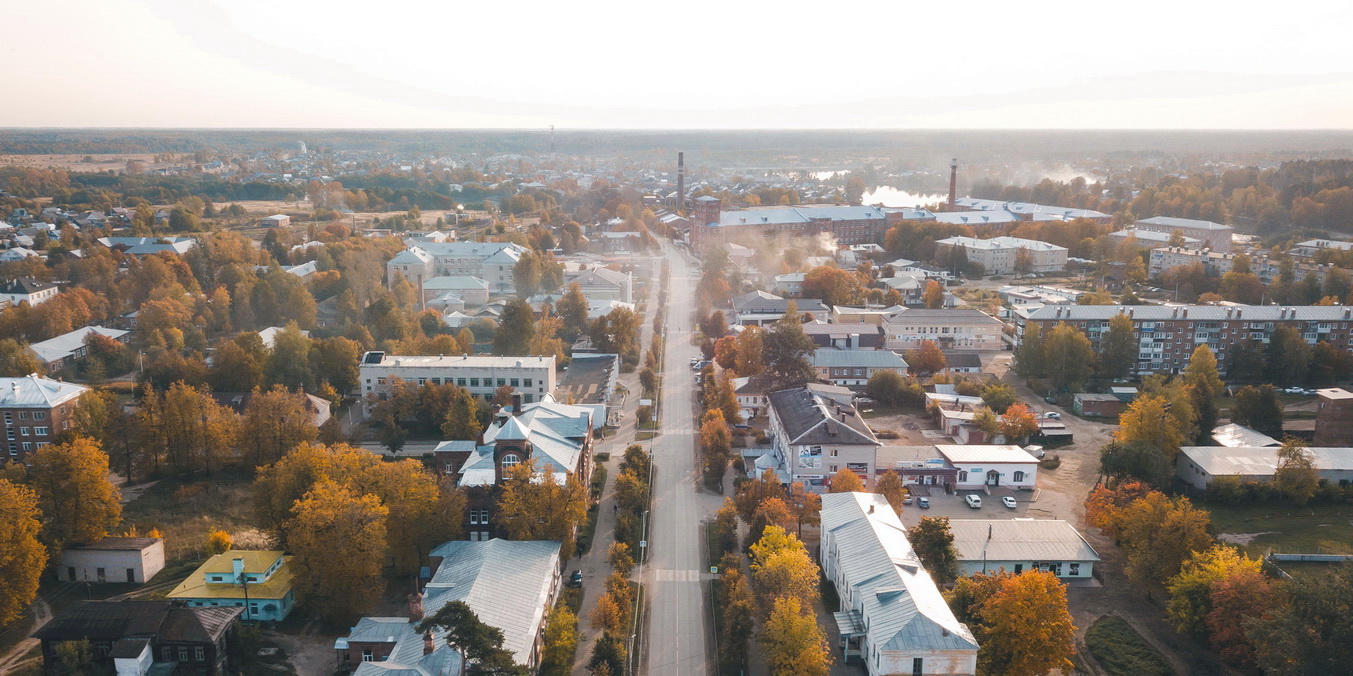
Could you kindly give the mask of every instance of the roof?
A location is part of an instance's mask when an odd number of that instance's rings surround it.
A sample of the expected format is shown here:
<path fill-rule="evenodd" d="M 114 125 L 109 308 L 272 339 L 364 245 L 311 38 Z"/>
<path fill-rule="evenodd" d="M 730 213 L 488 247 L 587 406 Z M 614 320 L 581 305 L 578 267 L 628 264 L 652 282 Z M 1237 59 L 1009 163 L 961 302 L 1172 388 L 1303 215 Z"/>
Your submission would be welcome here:
<path fill-rule="evenodd" d="M 117 640 L 122 638 L 139 636 L 148 637 L 155 635 L 173 603 L 167 600 L 139 601 L 85 601 L 64 610 L 32 635 L 40 640 L 64 640 L 86 638 L 92 640 Z"/>
<path fill-rule="evenodd" d="M 883 496 L 870 493 L 849 492 L 822 495 L 821 530 L 829 535 L 837 553 L 836 560 L 850 589 L 841 591 L 840 597 L 858 599 L 858 611 L 865 620 L 870 643 L 884 651 L 931 650 L 977 651 L 978 645 L 969 628 L 957 620 L 906 538 L 905 528 Z"/>
<path fill-rule="evenodd" d="M 557 388 L 560 392 L 569 395 L 574 403 L 609 403 L 620 369 L 620 357 L 616 354 L 580 354 L 574 354 Z"/>
<path fill-rule="evenodd" d="M 1249 446 L 1258 447 L 1281 446 L 1280 441 L 1243 425 L 1231 423 L 1213 428 L 1210 436 L 1219 446 L 1232 448 Z"/>
<path fill-rule="evenodd" d="M 1145 305 L 1117 306 L 1060 305 L 1041 307 L 1029 313 L 1029 319 L 1051 321 L 1108 320 L 1119 314 L 1127 314 L 1135 320 L 1155 321 L 1160 320 L 1200 320 L 1204 321 L 1241 320 L 1267 322 L 1291 320 L 1304 321 L 1344 321 L 1353 319 L 1353 306 L 1272 306 L 1234 305 L 1230 306 L 1192 305 L 1171 306 Z"/>
<path fill-rule="evenodd" d="M 217 598 L 241 598 L 245 591 L 238 585 L 227 583 L 206 583 L 206 573 L 233 573 L 232 562 L 234 558 L 243 558 L 245 573 L 263 574 L 283 552 L 268 551 L 232 550 L 221 554 L 214 555 L 165 596 L 169 598 L 186 599 Z M 251 598 L 282 599 L 291 591 L 294 574 L 288 561 L 284 561 L 280 568 L 264 582 L 248 583 L 248 593 Z"/>
<path fill-rule="evenodd" d="M 832 205 L 812 205 L 808 206 L 791 206 L 761 207 L 721 212 L 719 221 L 710 225 L 725 226 L 787 224 L 804 224 L 817 220 L 841 221 L 846 220 L 876 220 L 882 223 L 886 221 L 886 215 L 879 207 Z"/>
<path fill-rule="evenodd" d="M 1020 463 L 1035 464 L 1039 461 L 1019 446 L 1013 445 L 936 445 L 936 449 L 951 463 L 956 464 L 962 463 L 967 464 L 980 463 L 985 464 L 1008 463 Z"/>
<path fill-rule="evenodd" d="M 1144 241 L 1165 243 L 1169 241 L 1171 237 L 1171 233 L 1160 232 L 1156 231 L 1133 229 L 1126 229 L 1110 233 L 1109 236 L 1122 238 L 1133 237 Z M 1185 244 L 1200 244 L 1201 240 L 1191 237 L 1183 236 L 1183 240 Z"/>
<path fill-rule="evenodd" d="M 1149 226 L 1172 227 L 1191 229 L 1217 231 L 1232 231 L 1233 227 L 1209 221 L 1163 216 L 1158 216 L 1136 221 L 1139 226 L 1144 224 Z"/>
<path fill-rule="evenodd" d="M 951 519 L 949 523 L 959 560 L 967 561 L 1098 561 L 1100 557 L 1075 528 L 1063 520 L 1010 519 L 1006 520 Z"/>
<path fill-rule="evenodd" d="M 502 630 L 504 637 L 503 648 L 512 652 L 518 664 L 527 664 L 539 629 L 543 623 L 558 573 L 561 543 L 550 540 L 512 541 L 494 539 L 480 542 L 462 541 L 447 542 L 433 549 L 430 555 L 444 558 L 425 589 L 424 614 L 431 616 L 453 599 L 465 602 L 483 622 Z"/>
<path fill-rule="evenodd" d="M 815 394 L 808 386 L 771 392 L 768 396 L 770 406 L 785 429 L 788 437 L 786 443 L 792 445 L 824 444 L 841 445 L 858 444 L 879 445 L 877 438 L 853 407 L 839 405 L 823 394 Z"/>
<path fill-rule="evenodd" d="M 160 628 L 159 637 L 161 641 L 176 641 L 200 643 L 215 643 L 244 611 L 244 607 L 175 607 L 170 610 Z"/>
<path fill-rule="evenodd" d="M 466 275 L 458 275 L 454 276 L 441 276 L 429 278 L 422 282 L 423 290 L 428 291 L 453 290 L 487 290 L 489 286 L 488 282 L 480 278 Z"/>
<path fill-rule="evenodd" d="M 55 285 L 29 277 L 20 277 L 0 283 L 0 293 L 6 294 L 23 295 L 31 295 L 47 289 L 55 288 Z"/>
<path fill-rule="evenodd" d="M 71 356 L 84 346 L 84 341 L 89 334 L 97 334 L 117 340 L 129 335 L 130 331 L 93 326 L 75 330 L 47 340 L 31 344 L 30 348 L 44 363 L 52 363 Z"/>
<path fill-rule="evenodd" d="M 0 408 L 51 408 L 80 397 L 88 388 L 76 384 L 53 380 L 33 374 L 28 376 L 0 378 Z"/>
<path fill-rule="evenodd" d="M 632 275 L 602 267 L 597 267 L 565 275 L 564 285 L 565 289 L 569 284 L 577 283 L 581 286 L 597 285 L 622 286 L 631 280 Z"/>
<path fill-rule="evenodd" d="M 365 367 L 378 366 L 382 368 L 401 367 L 415 368 L 440 367 L 493 368 L 555 368 L 555 356 L 510 357 L 481 355 L 386 355 L 377 363 L 364 362 L 360 366 Z"/>
<path fill-rule="evenodd" d="M 114 551 L 142 551 L 162 541 L 158 538 L 140 537 L 106 537 L 98 541 L 87 544 L 65 546 L 65 550 L 91 550 Z"/>
<path fill-rule="evenodd" d="M 947 367 L 951 368 L 976 368 L 980 369 L 982 365 L 981 355 L 971 352 L 948 351 L 944 353 L 946 360 Z"/>
<path fill-rule="evenodd" d="M 943 244 L 953 246 L 962 246 L 969 249 L 986 249 L 1021 248 L 1038 251 L 1068 251 L 1067 248 L 1040 241 L 1006 236 L 1002 236 L 986 239 L 982 239 L 960 236 L 956 236 L 936 241 L 936 244 Z"/>
<path fill-rule="evenodd" d="M 1122 400 L 1117 396 L 1113 394 L 1103 393 L 1089 393 L 1083 392 L 1074 394 L 1074 399 L 1081 402 L 1102 401 L 1108 401 L 1121 403 Z"/>
<path fill-rule="evenodd" d="M 889 350 L 873 350 L 818 348 L 811 358 L 812 365 L 817 368 L 848 367 L 871 368 L 890 368 L 900 370 L 906 369 L 908 365 L 901 357 Z"/>
<path fill-rule="evenodd" d="M 1353 399 L 1353 393 L 1341 388 L 1325 388 L 1317 390 L 1317 394 L 1320 398 L 1338 400 Z"/>
<path fill-rule="evenodd" d="M 997 326 L 1004 326 L 1001 321 L 979 310 L 968 308 L 936 309 L 919 308 L 917 309 L 904 309 L 885 318 L 885 323 L 894 324 L 910 322 L 929 323 L 937 323 L 960 322 L 964 324 L 976 323 Z"/>
<path fill-rule="evenodd" d="M 1219 476 L 1229 475 L 1265 477 L 1273 475 L 1278 463 L 1278 447 L 1241 446 L 1237 447 L 1209 447 L 1188 446 L 1181 448 L 1181 452 L 1210 475 Z M 1315 468 L 1319 471 L 1344 471 L 1353 470 L 1353 447 L 1308 447 Z"/>
<path fill-rule="evenodd" d="M 497 440 L 529 441 L 533 450 L 533 457 L 543 462 L 541 469 L 552 469 L 556 480 L 562 482 L 568 473 L 576 470 L 584 446 L 599 413 L 596 407 L 564 404 L 555 402 L 550 394 L 541 401 L 523 406 L 521 415 L 507 416 L 501 422 L 486 429 L 483 434 L 484 445 L 476 447 L 476 452 L 467 459 L 460 470 L 460 486 L 493 485 L 498 478 L 493 453 Z"/>

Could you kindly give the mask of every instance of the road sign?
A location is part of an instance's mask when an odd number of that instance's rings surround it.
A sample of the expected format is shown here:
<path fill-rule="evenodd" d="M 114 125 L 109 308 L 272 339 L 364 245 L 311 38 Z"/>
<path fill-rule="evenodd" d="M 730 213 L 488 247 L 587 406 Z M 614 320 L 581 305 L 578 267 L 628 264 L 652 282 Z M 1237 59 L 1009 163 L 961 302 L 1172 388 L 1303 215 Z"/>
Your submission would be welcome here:
<path fill-rule="evenodd" d="M 639 543 L 640 548 L 646 548 L 647 546 L 647 542 L 648 541 L 644 540 Z"/>

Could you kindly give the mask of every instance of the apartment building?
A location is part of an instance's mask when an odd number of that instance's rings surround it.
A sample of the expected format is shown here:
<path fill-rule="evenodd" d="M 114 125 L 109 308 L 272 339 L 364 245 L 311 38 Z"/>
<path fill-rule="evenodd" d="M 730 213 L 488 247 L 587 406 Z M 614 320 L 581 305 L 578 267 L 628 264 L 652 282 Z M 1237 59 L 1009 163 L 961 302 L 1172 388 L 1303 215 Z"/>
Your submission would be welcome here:
<path fill-rule="evenodd" d="M 1148 272 L 1150 276 L 1157 277 L 1171 268 L 1196 263 L 1202 264 L 1208 272 L 1219 276 L 1232 271 L 1235 257 L 1241 254 L 1220 252 L 1207 249 L 1192 249 L 1181 247 L 1162 247 L 1151 250 Z M 1281 272 L 1281 262 L 1265 255 L 1250 257 L 1250 271 L 1257 275 L 1264 283 L 1270 283 L 1279 277 Z M 1306 263 L 1294 263 L 1294 279 L 1301 280 L 1312 274 L 1323 283 L 1325 275 L 1331 266 Z"/>
<path fill-rule="evenodd" d="M 934 342 L 943 350 L 998 350 L 1002 348 L 1002 337 L 1004 323 L 976 309 L 956 308 L 952 309 L 908 309 L 885 318 L 883 325 L 886 348 L 890 350 L 907 350 L 919 348 L 922 342 L 928 340 Z"/>
<path fill-rule="evenodd" d="M 1309 258 L 1313 257 L 1319 252 L 1326 249 L 1344 252 L 1353 250 L 1353 242 L 1323 239 L 1313 239 L 1294 244 L 1290 252 L 1293 257 Z"/>
<path fill-rule="evenodd" d="M 873 485 L 877 449 L 881 444 L 853 406 L 853 395 L 839 387 L 811 385 L 769 393 L 769 429 L 772 442 L 772 456 L 790 482 L 801 482 L 809 491 L 822 492 L 826 487 L 826 480 L 838 471 L 849 470 L 858 473 L 867 486 Z"/>
<path fill-rule="evenodd" d="M 436 385 L 453 384 L 468 390 L 474 396 L 488 400 L 493 398 L 497 388 L 506 386 L 521 394 L 525 403 L 538 402 L 554 391 L 556 384 L 555 360 L 553 356 L 543 357 L 507 357 L 472 355 L 425 356 L 407 355 L 398 356 L 374 351 L 364 354 L 359 369 L 361 378 L 360 393 L 364 399 L 383 398 L 388 394 L 395 378 L 419 386 L 431 383 Z"/>
<path fill-rule="evenodd" d="M 1118 246 L 1127 241 L 1134 241 L 1141 249 L 1149 249 L 1168 245 L 1171 238 L 1171 233 L 1151 230 L 1127 229 L 1109 233 L 1106 237 L 1114 246 Z M 1203 244 L 1202 240 L 1192 237 L 1182 236 L 1182 245 L 1187 248 L 1200 248 Z"/>
<path fill-rule="evenodd" d="M 1126 314 L 1133 322 L 1135 336 L 1139 343 L 1139 353 L 1135 373 L 1180 373 L 1198 344 L 1207 344 L 1217 356 L 1219 368 L 1224 374 L 1236 346 L 1246 341 L 1268 342 L 1277 327 L 1290 326 L 1297 329 L 1308 343 L 1328 342 L 1343 350 L 1353 349 L 1353 306 L 1210 306 L 1204 305 L 1170 306 L 1141 305 L 1131 306 L 1048 306 L 1017 314 L 1017 341 L 1031 322 L 1038 323 L 1045 336 L 1056 324 L 1065 323 L 1078 329 L 1088 337 L 1097 350 L 1112 318 L 1118 314 Z"/>
<path fill-rule="evenodd" d="M 1209 221 L 1161 216 L 1139 220 L 1135 224 L 1138 231 L 1146 230 L 1170 234 L 1177 232 L 1184 236 L 1201 240 L 1208 249 L 1220 252 L 1230 252 L 1232 243 L 1233 227 Z"/>
<path fill-rule="evenodd" d="M 89 389 L 79 385 L 50 379 L 32 374 L 24 377 L 0 378 L 0 411 L 5 427 L 4 453 L 0 455 L 0 465 L 7 461 L 23 462 L 28 453 L 52 442 L 58 433 L 69 428 L 76 401 Z"/>
<path fill-rule="evenodd" d="M 970 263 L 980 264 L 988 274 L 1008 274 L 1016 271 L 1018 252 L 1025 251 L 1030 257 L 1029 272 L 1052 272 L 1064 270 L 1067 263 L 1068 249 L 1041 241 L 1005 236 L 984 239 L 956 236 L 936 241 L 937 253 L 955 247 L 963 248 Z"/>
<path fill-rule="evenodd" d="M 425 278 L 464 275 L 477 277 L 488 282 L 490 290 L 496 293 L 510 293 L 514 291 L 512 269 L 527 249 L 519 245 L 505 242 L 424 242 L 411 247 L 393 257 L 387 264 L 387 281 L 394 280 L 397 272 L 417 288 Z"/>

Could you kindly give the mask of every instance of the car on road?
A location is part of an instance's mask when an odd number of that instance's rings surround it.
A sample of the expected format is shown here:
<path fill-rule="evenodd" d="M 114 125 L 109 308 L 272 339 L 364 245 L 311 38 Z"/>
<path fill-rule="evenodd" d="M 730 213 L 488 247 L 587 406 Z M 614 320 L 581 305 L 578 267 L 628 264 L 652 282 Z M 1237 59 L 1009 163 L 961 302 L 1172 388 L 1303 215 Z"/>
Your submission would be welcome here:
<path fill-rule="evenodd" d="M 930 501 L 928 497 L 919 497 L 917 500 L 918 506 L 922 509 L 930 509 Z"/>
<path fill-rule="evenodd" d="M 969 493 L 964 499 L 966 504 L 973 509 L 980 509 L 982 506 L 982 502 L 981 497 Z"/>
<path fill-rule="evenodd" d="M 1002 504 L 1007 508 L 1011 509 L 1015 509 L 1017 505 L 1015 499 L 1010 496 L 1003 496 L 1001 500 Z"/>
<path fill-rule="evenodd" d="M 1056 420 L 1061 418 L 1061 414 L 1057 412 L 1050 412 L 1045 412 L 1044 417 L 1048 419 L 1052 419 Z"/>
<path fill-rule="evenodd" d="M 568 584 L 571 587 L 583 587 L 583 572 L 580 570 L 575 570 L 571 575 Z"/>

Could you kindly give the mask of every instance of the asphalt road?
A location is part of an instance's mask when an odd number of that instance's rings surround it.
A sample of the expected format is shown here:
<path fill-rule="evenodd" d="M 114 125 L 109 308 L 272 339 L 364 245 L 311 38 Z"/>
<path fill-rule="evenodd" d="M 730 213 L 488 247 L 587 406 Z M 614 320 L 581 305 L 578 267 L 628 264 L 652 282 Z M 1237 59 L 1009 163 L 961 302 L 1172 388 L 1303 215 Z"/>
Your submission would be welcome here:
<path fill-rule="evenodd" d="M 640 672 L 660 676 L 702 676 L 711 672 L 715 659 L 707 644 L 704 578 L 708 577 L 702 553 L 701 522 L 722 504 L 722 496 L 697 492 L 698 475 L 695 460 L 693 420 L 693 377 L 688 363 L 699 351 L 690 343 L 694 305 L 693 292 L 697 279 L 688 272 L 689 260 L 668 246 L 671 273 L 664 370 L 664 388 L 660 413 L 662 433 L 651 444 L 655 466 L 653 511 L 648 539 L 649 559 L 640 575 L 649 595 L 647 641 Z"/>

